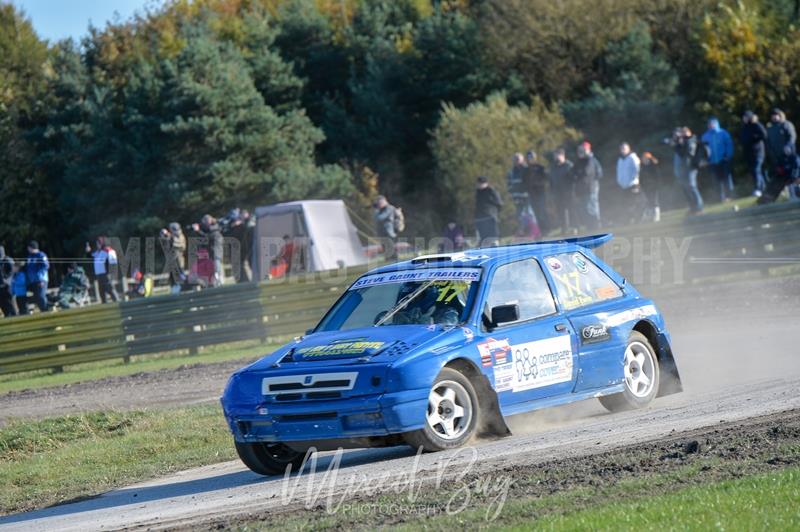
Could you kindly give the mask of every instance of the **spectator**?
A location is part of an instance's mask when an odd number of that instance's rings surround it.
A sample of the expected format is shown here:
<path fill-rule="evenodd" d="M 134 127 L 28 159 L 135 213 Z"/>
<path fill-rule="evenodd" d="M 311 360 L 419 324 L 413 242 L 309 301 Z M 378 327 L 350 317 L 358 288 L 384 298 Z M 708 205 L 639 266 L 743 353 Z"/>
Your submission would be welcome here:
<path fill-rule="evenodd" d="M 620 155 L 617 161 L 616 170 L 616 175 L 617 183 L 623 192 L 624 196 L 624 211 L 627 219 L 624 221 L 631 223 L 640 221 L 644 216 L 644 212 L 646 205 L 646 201 L 642 194 L 640 184 L 640 171 L 641 163 L 639 157 L 632 151 L 630 146 L 627 142 L 623 142 L 620 146 L 619 151 Z"/>
<path fill-rule="evenodd" d="M 118 260 L 116 252 L 107 242 L 105 237 L 99 235 L 95 242 L 95 249 L 93 252 L 89 243 L 86 243 L 86 251 L 93 258 L 94 274 L 98 284 L 99 295 L 102 303 L 106 303 L 109 296 L 114 303 L 119 300 L 114 284 L 114 280 L 117 274 Z"/>
<path fill-rule="evenodd" d="M 663 141 L 664 144 L 669 144 L 673 149 L 673 174 L 676 181 L 680 182 L 685 174 L 686 170 L 685 163 L 685 159 L 681 153 L 683 148 L 681 145 L 685 138 L 683 134 L 683 127 L 675 127 L 673 131 L 671 138 L 665 138 Z"/>
<path fill-rule="evenodd" d="M 74 262 L 67 265 L 67 273 L 62 282 L 56 301 L 60 307 L 66 309 L 83 306 L 88 302 L 88 293 L 90 284 L 83 268 Z"/>
<path fill-rule="evenodd" d="M 213 260 L 210 256 L 208 249 L 204 247 L 199 247 L 196 252 L 196 260 L 191 264 L 190 271 L 188 278 L 188 286 L 195 289 L 202 289 L 212 285 L 215 281 L 216 277 L 215 265 Z"/>
<path fill-rule="evenodd" d="M 589 230 L 595 230 L 599 228 L 601 223 L 599 201 L 599 183 L 603 176 L 602 166 L 592 152 L 592 148 L 589 142 L 585 141 L 577 147 L 578 159 L 573 168 L 573 179 L 575 187 L 574 195 L 575 199 L 576 225 L 583 225 Z"/>
<path fill-rule="evenodd" d="M 14 267 L 14 271 L 12 285 L 12 291 L 17 309 L 18 315 L 26 315 L 29 313 L 27 299 L 28 286 L 24 262 L 15 262 Z"/>
<path fill-rule="evenodd" d="M 290 235 L 287 234 L 283 236 L 283 243 L 279 254 L 273 260 L 273 265 L 284 264 L 285 266 L 285 270 L 287 273 L 293 271 L 293 261 L 296 252 L 295 243 Z"/>
<path fill-rule="evenodd" d="M 760 197 L 764 191 L 765 185 L 765 181 L 763 171 L 763 165 L 765 157 L 765 141 L 767 137 L 767 131 L 759 121 L 758 116 L 753 112 L 748 110 L 742 115 L 743 126 L 741 130 L 739 139 L 743 150 L 746 162 L 754 183 L 753 196 Z"/>
<path fill-rule="evenodd" d="M 778 108 L 774 108 L 771 112 L 770 117 L 770 124 L 767 130 L 767 152 L 770 164 L 770 179 L 774 176 L 778 178 L 779 185 L 783 182 L 783 178 L 778 171 L 780 167 L 784 165 L 787 151 L 791 154 L 796 154 L 796 131 L 794 126 L 786 117 L 782 110 Z"/>
<path fill-rule="evenodd" d="M 731 173 L 731 162 L 733 154 L 733 143 L 730 135 L 726 130 L 721 128 L 717 118 L 711 117 L 708 121 L 708 128 L 702 137 L 702 142 L 708 146 L 709 150 L 708 168 L 718 186 L 720 201 L 724 202 L 732 200 L 733 192 L 733 183 Z"/>
<path fill-rule="evenodd" d="M 659 170 L 659 160 L 650 152 L 647 151 L 642 154 L 640 176 L 643 193 L 648 202 L 650 213 L 649 218 L 655 222 L 660 222 L 660 212 L 661 176 Z"/>
<path fill-rule="evenodd" d="M 213 261 L 214 269 L 212 284 L 214 287 L 221 286 L 224 282 L 224 273 L 223 266 L 224 238 L 220 227 L 215 218 L 208 213 L 202 217 L 200 224 L 196 223 L 192 225 L 193 230 L 202 237 L 205 238 L 210 249 L 210 257 Z"/>
<path fill-rule="evenodd" d="M 14 264 L 13 259 L 5 254 L 4 246 L 0 245 L 0 309 L 5 317 L 9 317 L 17 315 L 17 311 L 14 299 L 13 290 Z"/>
<path fill-rule="evenodd" d="M 250 263 L 252 251 L 252 246 L 253 232 L 255 221 L 248 210 L 244 209 L 235 209 L 227 216 L 230 220 L 227 229 L 227 235 L 238 242 L 240 253 L 240 264 L 234 265 L 234 272 L 237 273 L 237 282 L 242 283 L 252 281 L 252 268 Z M 232 255 L 231 260 L 235 260 Z"/>
<path fill-rule="evenodd" d="M 533 219 L 538 222 L 538 227 L 542 234 L 549 232 L 552 228 L 550 211 L 550 190 L 548 177 L 545 167 L 537 162 L 537 155 L 532 149 L 526 153 L 526 162 L 527 166 L 526 175 L 526 181 L 528 193 L 533 212 Z"/>
<path fill-rule="evenodd" d="M 24 272 L 28 289 L 33 293 L 34 301 L 41 312 L 45 312 L 48 308 L 47 299 L 47 289 L 49 278 L 48 272 L 49 266 L 49 261 L 47 255 L 43 252 L 39 250 L 39 245 L 37 241 L 33 240 L 28 244 L 28 256 L 25 265 Z"/>
<path fill-rule="evenodd" d="M 464 251 L 466 244 L 463 229 L 454 221 L 449 221 L 445 227 L 442 237 L 443 241 L 439 246 L 439 253 L 458 251 Z"/>
<path fill-rule="evenodd" d="M 397 235 L 396 226 L 397 222 L 396 218 L 397 214 L 396 208 L 390 204 L 385 196 L 379 195 L 375 200 L 373 204 L 373 217 L 375 221 L 378 235 L 383 241 L 385 255 L 388 260 L 396 257 L 396 245 Z"/>
<path fill-rule="evenodd" d="M 784 187 L 796 184 L 800 181 L 800 156 L 788 145 L 784 145 L 784 156 L 775 164 L 773 174 L 770 178 L 763 194 L 758 200 L 759 205 L 773 202 L 778 198 Z"/>
<path fill-rule="evenodd" d="M 566 158 L 565 150 L 559 147 L 554 153 L 554 163 L 550 170 L 549 175 L 551 195 L 553 200 L 555 215 L 552 221 L 553 227 L 560 227 L 562 233 L 568 233 L 571 220 L 574 224 L 575 215 L 572 201 L 574 193 L 573 170 L 573 163 Z"/>
<path fill-rule="evenodd" d="M 513 157 L 513 164 L 506 177 L 507 183 L 507 188 L 511 196 L 516 212 L 518 227 L 517 234 L 520 235 L 524 234 L 525 219 L 530 216 L 532 208 L 531 205 L 527 180 L 528 176 L 527 172 L 528 168 L 522 153 L 515 153 Z"/>
<path fill-rule="evenodd" d="M 168 227 L 162 229 L 159 236 L 166 261 L 166 267 L 169 271 L 171 290 L 172 293 L 179 293 L 186 278 L 186 260 L 187 240 L 178 222 L 171 222 Z"/>
<path fill-rule="evenodd" d="M 499 193 L 490 184 L 488 178 L 484 176 L 477 177 L 476 203 L 475 206 L 475 224 L 481 246 L 489 245 L 499 245 L 499 229 L 498 224 L 500 208 L 502 207 L 503 203 Z"/>
<path fill-rule="evenodd" d="M 677 178 L 679 184 L 687 200 L 690 215 L 697 215 L 703 212 L 704 202 L 698 188 L 697 178 L 699 169 L 707 165 L 706 154 L 707 147 L 699 143 L 697 138 L 688 127 L 683 127 L 674 139 L 674 146 L 676 167 L 680 172 Z"/>

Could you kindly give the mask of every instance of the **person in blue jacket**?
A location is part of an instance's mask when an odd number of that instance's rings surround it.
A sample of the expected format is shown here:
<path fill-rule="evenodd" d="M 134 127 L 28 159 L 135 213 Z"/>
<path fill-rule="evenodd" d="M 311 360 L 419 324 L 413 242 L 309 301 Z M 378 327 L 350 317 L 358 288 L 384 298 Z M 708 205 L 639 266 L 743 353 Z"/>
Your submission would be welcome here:
<path fill-rule="evenodd" d="M 731 136 L 726 130 L 721 128 L 717 118 L 711 117 L 708 121 L 708 129 L 703 135 L 701 140 L 709 147 L 709 152 L 708 168 L 719 188 L 720 198 L 722 202 L 729 201 L 733 196 L 733 182 L 731 174 L 731 163 L 733 155 L 733 142 Z"/>
<path fill-rule="evenodd" d="M 14 262 L 12 283 L 11 287 L 18 315 L 28 315 L 27 292 L 27 281 L 24 269 L 24 262 L 22 261 Z"/>
<path fill-rule="evenodd" d="M 38 241 L 32 240 L 28 246 L 28 256 L 26 262 L 24 271 L 29 289 L 33 294 L 34 301 L 40 310 L 44 313 L 48 307 L 46 294 L 49 278 L 48 274 L 49 264 L 47 255 L 39 249 Z"/>

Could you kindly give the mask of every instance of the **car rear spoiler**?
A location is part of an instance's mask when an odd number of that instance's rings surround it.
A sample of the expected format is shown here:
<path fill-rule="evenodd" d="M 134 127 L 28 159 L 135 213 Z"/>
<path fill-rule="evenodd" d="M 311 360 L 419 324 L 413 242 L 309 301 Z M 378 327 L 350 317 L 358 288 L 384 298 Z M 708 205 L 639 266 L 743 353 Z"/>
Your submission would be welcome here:
<path fill-rule="evenodd" d="M 587 236 L 577 237 L 559 240 L 547 241 L 541 242 L 538 244 L 545 245 L 574 244 L 589 249 L 596 248 L 608 242 L 613 238 L 613 234 L 609 233 L 601 234 Z"/>

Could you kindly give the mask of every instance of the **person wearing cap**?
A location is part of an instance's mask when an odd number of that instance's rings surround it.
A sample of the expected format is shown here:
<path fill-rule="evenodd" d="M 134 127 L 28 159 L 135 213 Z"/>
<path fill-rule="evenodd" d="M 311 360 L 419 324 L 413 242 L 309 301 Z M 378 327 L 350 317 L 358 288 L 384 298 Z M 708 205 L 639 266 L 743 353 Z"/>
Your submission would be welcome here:
<path fill-rule="evenodd" d="M 526 163 L 527 167 L 526 176 L 526 184 L 533 212 L 533 217 L 543 235 L 553 229 L 551 221 L 552 217 L 551 213 L 552 207 L 550 201 L 550 186 L 546 168 L 538 162 L 537 154 L 533 150 L 529 150 L 526 154 Z"/>
<path fill-rule="evenodd" d="M 499 244 L 499 229 L 498 224 L 500 208 L 503 204 L 501 197 L 495 188 L 491 186 L 486 176 L 479 176 L 477 180 L 475 211 L 475 225 L 481 245 L 495 245 Z"/>
<path fill-rule="evenodd" d="M 37 241 L 33 240 L 28 245 L 28 254 L 24 269 L 24 273 L 28 288 L 33 294 L 34 301 L 40 311 L 44 312 L 48 308 L 46 293 L 49 280 L 48 269 L 49 271 L 49 261 L 47 255 L 39 249 L 39 245 Z"/>
<path fill-rule="evenodd" d="M 600 180 L 603 176 L 603 170 L 601 164 L 592 152 L 592 146 L 588 141 L 584 141 L 577 148 L 577 160 L 573 168 L 574 193 L 575 197 L 576 225 L 583 225 L 589 230 L 597 230 L 601 224 L 599 197 Z"/>
<path fill-rule="evenodd" d="M 15 305 L 13 292 L 14 262 L 13 258 L 6 255 L 4 246 L 0 245 L 0 309 L 5 317 L 9 317 L 17 315 L 17 310 Z"/>
<path fill-rule="evenodd" d="M 707 123 L 707 131 L 703 134 L 701 139 L 709 148 L 708 168 L 718 187 L 719 193 L 720 201 L 724 202 L 732 199 L 733 193 L 733 183 L 731 173 L 731 163 L 733 155 L 733 144 L 731 136 L 725 129 L 721 128 L 719 121 L 716 117 L 710 117 Z"/>
<path fill-rule="evenodd" d="M 742 119 L 743 125 L 740 133 L 739 140 L 742 147 L 746 163 L 754 182 L 753 196 L 760 197 L 764 191 L 765 185 L 765 181 L 763 171 L 763 165 L 765 157 L 765 141 L 767 137 L 767 130 L 759 121 L 758 116 L 753 112 L 749 110 L 743 114 Z"/>
<path fill-rule="evenodd" d="M 773 108 L 770 115 L 770 124 L 767 130 L 767 141 L 766 139 L 767 154 L 770 166 L 770 179 L 777 176 L 779 167 L 783 165 L 788 152 L 789 156 L 796 154 L 796 142 L 797 138 L 795 126 L 787 119 L 783 111 L 779 108 Z"/>

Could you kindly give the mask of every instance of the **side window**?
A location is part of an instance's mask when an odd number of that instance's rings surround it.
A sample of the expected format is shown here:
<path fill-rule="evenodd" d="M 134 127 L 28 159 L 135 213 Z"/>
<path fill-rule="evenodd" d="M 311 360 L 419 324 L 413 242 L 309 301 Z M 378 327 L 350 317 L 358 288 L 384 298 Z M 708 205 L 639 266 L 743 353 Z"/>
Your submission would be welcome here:
<path fill-rule="evenodd" d="M 555 282 L 556 291 L 563 308 L 569 310 L 601 301 L 616 298 L 622 295 L 621 290 L 611 278 L 581 253 L 576 252 L 556 255 L 545 258 L 545 262 Z"/>
<path fill-rule="evenodd" d="M 501 266 L 496 269 L 490 285 L 486 303 L 486 311 L 491 313 L 491 308 L 501 305 L 515 304 L 519 306 L 521 321 L 528 320 L 552 314 L 556 311 L 554 300 L 546 279 L 538 262 L 532 259 L 526 259 Z"/>

